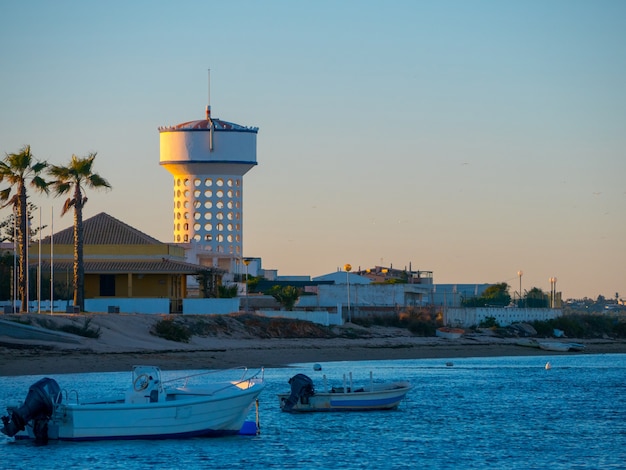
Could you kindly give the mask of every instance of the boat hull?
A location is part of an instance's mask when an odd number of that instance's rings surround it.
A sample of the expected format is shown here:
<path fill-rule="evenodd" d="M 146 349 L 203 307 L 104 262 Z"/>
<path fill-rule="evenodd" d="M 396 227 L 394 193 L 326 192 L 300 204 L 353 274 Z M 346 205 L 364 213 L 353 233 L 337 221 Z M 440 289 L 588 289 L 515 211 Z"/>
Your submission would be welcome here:
<path fill-rule="evenodd" d="M 406 395 L 412 388 L 408 382 L 396 382 L 396 383 L 383 386 L 374 386 L 372 390 L 366 390 L 362 389 L 347 393 L 339 392 L 316 392 L 314 395 L 298 401 L 289 412 L 311 412 L 334 411 L 362 411 L 395 409 L 406 396 Z M 278 395 L 281 409 L 285 412 L 284 405 L 291 394 L 288 393 Z"/>
<path fill-rule="evenodd" d="M 441 327 L 436 330 L 436 336 L 446 339 L 457 339 L 461 337 L 465 332 L 463 329 L 457 328 Z"/>
<path fill-rule="evenodd" d="M 202 436 L 219 436 L 239 434 L 249 412 L 265 385 L 262 379 L 252 379 L 245 389 L 241 384 L 229 384 L 214 392 L 208 391 L 200 392 L 196 390 L 176 389 L 169 391 L 163 400 L 153 403 L 129 403 L 123 399 L 95 403 L 59 404 L 48 422 L 48 439 L 71 441 L 154 439 L 184 438 Z M 25 432 L 15 438 L 36 438 L 33 426 L 27 426 Z"/>

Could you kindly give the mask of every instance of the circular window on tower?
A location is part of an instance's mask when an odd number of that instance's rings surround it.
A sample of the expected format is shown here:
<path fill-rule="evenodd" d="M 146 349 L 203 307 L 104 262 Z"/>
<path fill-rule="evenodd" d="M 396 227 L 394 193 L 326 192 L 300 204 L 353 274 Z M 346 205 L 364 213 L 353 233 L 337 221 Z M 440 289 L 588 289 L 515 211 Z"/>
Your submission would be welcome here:
<path fill-rule="evenodd" d="M 199 220 L 201 217 L 201 213 L 199 212 L 195 212 L 194 215 L 194 220 Z"/>
<path fill-rule="evenodd" d="M 193 238 L 193 239 L 195 242 L 199 242 L 201 239 L 200 235 L 199 234 L 195 234 Z"/>
<path fill-rule="evenodd" d="M 181 180 L 179 179 L 176 180 L 176 185 L 179 186 L 181 185 Z"/>
<path fill-rule="evenodd" d="M 181 236 L 179 235 L 178 234 L 176 238 L 178 243 L 179 242 L 181 241 Z"/>
<path fill-rule="evenodd" d="M 211 187 L 213 184 L 213 182 L 211 178 L 206 178 L 204 183 L 206 187 Z"/>
<path fill-rule="evenodd" d="M 189 186 L 189 179 L 185 178 L 187 179 L 184 179 L 184 186 L 187 187 Z"/>
<path fill-rule="evenodd" d="M 238 188 L 240 185 L 240 179 L 236 179 L 235 184 Z"/>
<path fill-rule="evenodd" d="M 240 236 L 238 233 L 235 238 L 237 242 L 240 242 Z"/>
<path fill-rule="evenodd" d="M 223 190 L 219 190 L 216 192 L 216 196 L 219 198 L 223 198 L 224 196 L 224 192 Z"/>
<path fill-rule="evenodd" d="M 232 212 L 228 212 L 227 215 L 227 219 L 229 220 L 233 220 L 233 214 Z"/>
<path fill-rule="evenodd" d="M 197 200 L 195 200 L 193 205 L 195 210 L 196 209 L 197 209 L 201 207 L 201 202 Z"/>
<path fill-rule="evenodd" d="M 208 201 L 207 200 L 204 204 L 204 207 L 207 209 L 211 209 L 213 205 L 212 202 Z"/>
<path fill-rule="evenodd" d="M 183 203 L 184 208 L 189 208 L 189 201 L 184 201 L 184 205 Z"/>
<path fill-rule="evenodd" d="M 180 190 L 177 190 L 176 195 L 176 197 L 180 198 L 182 193 L 181 192 Z"/>
<path fill-rule="evenodd" d="M 239 201 L 238 200 L 235 204 L 236 209 L 240 209 L 241 206 Z"/>
<path fill-rule="evenodd" d="M 216 207 L 219 209 L 223 209 L 224 205 L 223 201 L 219 200 L 218 200 L 216 204 Z"/>
<path fill-rule="evenodd" d="M 231 224 L 227 224 L 227 231 L 232 231 L 233 229 L 233 225 Z"/>
<path fill-rule="evenodd" d="M 228 198 L 232 198 L 233 196 L 233 192 L 232 190 L 228 190 L 227 193 L 226 192 Z"/>
<path fill-rule="evenodd" d="M 234 206 L 232 201 L 228 201 L 227 204 L 228 209 L 232 209 Z"/>
<path fill-rule="evenodd" d="M 196 232 L 200 231 L 201 227 L 201 225 L 199 223 L 195 223 L 193 227 Z"/>
<path fill-rule="evenodd" d="M 211 220 L 212 218 L 212 213 L 210 212 L 206 212 L 204 215 L 205 220 Z"/>
<path fill-rule="evenodd" d="M 222 187 L 224 184 L 224 180 L 222 178 L 218 178 L 216 181 L 216 184 L 218 187 Z"/>
<path fill-rule="evenodd" d="M 176 204 L 176 208 L 180 208 L 181 206 L 181 205 L 180 201 L 177 201 Z"/>
<path fill-rule="evenodd" d="M 189 190 L 185 190 L 183 194 L 185 198 L 188 198 L 189 196 Z"/>
<path fill-rule="evenodd" d="M 212 191 L 210 190 L 205 190 L 204 195 L 204 196 L 208 198 L 212 197 Z"/>
<path fill-rule="evenodd" d="M 217 231 L 223 231 L 224 227 L 222 223 L 218 223 L 216 226 Z"/>
<path fill-rule="evenodd" d="M 227 237 L 227 241 L 230 242 L 234 241 L 233 240 L 233 236 L 232 235 L 228 235 Z"/>
<path fill-rule="evenodd" d="M 240 224 L 235 224 L 235 229 L 236 231 L 240 231 Z"/>
<path fill-rule="evenodd" d="M 204 226 L 204 229 L 207 231 L 211 231 L 213 228 L 212 224 L 208 223 L 207 222 Z"/>
<path fill-rule="evenodd" d="M 220 233 L 217 237 L 217 241 L 220 243 L 222 243 L 224 240 L 224 236 L 221 234 Z"/>
<path fill-rule="evenodd" d="M 218 212 L 216 215 L 216 218 L 219 220 L 223 220 L 224 217 L 222 212 Z"/>
<path fill-rule="evenodd" d="M 201 191 L 196 189 L 195 191 L 194 189 L 194 198 L 199 198 L 201 194 Z"/>
<path fill-rule="evenodd" d="M 236 191 L 235 193 L 235 197 L 238 198 L 242 197 L 241 196 L 241 195 L 240 191 Z"/>
<path fill-rule="evenodd" d="M 194 180 L 194 185 L 195 187 L 199 187 L 201 184 L 201 180 L 197 178 L 195 179 Z"/>
<path fill-rule="evenodd" d="M 181 213 L 179 212 L 177 212 L 176 217 L 176 219 L 180 220 L 181 218 Z"/>

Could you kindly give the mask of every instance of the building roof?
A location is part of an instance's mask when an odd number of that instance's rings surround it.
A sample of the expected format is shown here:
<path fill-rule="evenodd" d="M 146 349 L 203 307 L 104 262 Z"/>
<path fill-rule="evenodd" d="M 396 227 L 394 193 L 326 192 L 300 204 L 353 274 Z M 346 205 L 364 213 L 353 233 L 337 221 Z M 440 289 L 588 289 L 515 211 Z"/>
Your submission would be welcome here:
<path fill-rule="evenodd" d="M 156 239 L 138 230 L 103 212 L 83 221 L 84 245 L 162 245 L 163 243 Z M 73 226 L 54 234 L 53 240 L 54 244 L 67 245 L 73 245 L 74 241 Z M 42 244 L 50 244 L 50 235 L 42 240 Z"/>
<path fill-rule="evenodd" d="M 201 266 L 189 263 L 164 258 L 161 260 L 155 260 L 101 261 L 93 261 L 85 260 L 84 267 L 85 274 L 177 274 L 190 275 L 197 274 L 202 268 Z M 74 262 L 70 260 L 54 261 L 54 269 L 55 273 L 67 271 L 72 272 Z M 50 270 L 50 263 L 46 260 L 42 265 L 42 271 L 46 272 Z"/>
<path fill-rule="evenodd" d="M 206 119 L 190 121 L 171 126 L 165 126 L 159 127 L 159 132 L 198 130 L 209 130 L 212 122 L 214 131 L 226 131 L 255 132 L 259 131 L 257 127 L 248 127 L 215 118 Z"/>

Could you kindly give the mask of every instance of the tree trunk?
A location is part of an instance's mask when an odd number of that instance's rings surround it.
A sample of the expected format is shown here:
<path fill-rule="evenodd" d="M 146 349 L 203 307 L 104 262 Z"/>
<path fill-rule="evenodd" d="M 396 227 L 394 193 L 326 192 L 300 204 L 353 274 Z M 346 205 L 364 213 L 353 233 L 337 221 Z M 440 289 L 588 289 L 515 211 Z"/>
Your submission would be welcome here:
<path fill-rule="evenodd" d="M 74 213 L 74 261 L 73 272 L 74 294 L 74 306 L 79 308 L 82 313 L 84 310 L 84 274 L 83 251 L 83 229 L 82 210 L 83 206 L 82 195 L 80 191 L 80 185 L 77 184 L 74 198 L 75 202 Z"/>
<path fill-rule="evenodd" d="M 28 236 L 27 209 L 27 198 L 25 188 L 23 183 L 19 183 L 17 191 L 16 218 L 19 225 L 17 232 L 17 240 L 19 256 L 18 282 L 19 298 L 21 303 L 20 312 L 24 313 L 28 311 L 28 279 L 27 272 L 29 264 L 27 257 Z"/>

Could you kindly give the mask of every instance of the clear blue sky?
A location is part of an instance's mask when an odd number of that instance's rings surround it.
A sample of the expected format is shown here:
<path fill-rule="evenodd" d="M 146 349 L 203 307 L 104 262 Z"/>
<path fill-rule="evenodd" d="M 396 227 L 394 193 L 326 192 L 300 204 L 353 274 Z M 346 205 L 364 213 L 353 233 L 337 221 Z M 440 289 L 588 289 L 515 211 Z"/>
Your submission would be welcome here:
<path fill-rule="evenodd" d="M 111 192 L 90 192 L 85 217 L 105 212 L 165 242 L 172 242 L 172 176 L 159 165 L 159 127 L 202 118 L 208 99 L 207 69 L 211 68 L 211 101 L 214 117 L 258 128 L 258 165 L 244 177 L 244 256 L 263 258 L 263 267 L 287 275 L 321 275 L 347 264 L 364 268 L 376 265 L 432 270 L 437 283 L 507 283 L 519 290 L 518 270 L 523 270 L 522 289 L 538 287 L 549 293 L 552 275 L 565 298 L 626 295 L 626 1 L 527 0 L 521 1 L 184 1 L 0 1 L 0 151 L 4 156 L 29 143 L 36 157 L 57 164 L 67 163 L 71 156 L 98 152 L 95 169 L 114 186 Z M 32 198 L 42 206 L 46 224 L 53 204 L 58 215 L 63 200 Z M 54 221 L 55 231 L 72 225 L 71 214 Z"/>

